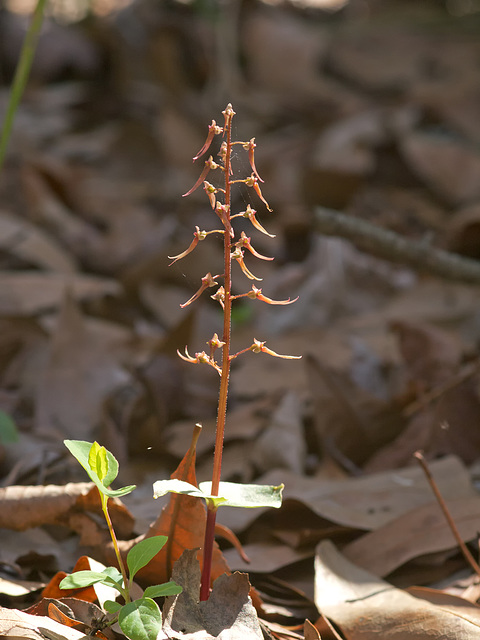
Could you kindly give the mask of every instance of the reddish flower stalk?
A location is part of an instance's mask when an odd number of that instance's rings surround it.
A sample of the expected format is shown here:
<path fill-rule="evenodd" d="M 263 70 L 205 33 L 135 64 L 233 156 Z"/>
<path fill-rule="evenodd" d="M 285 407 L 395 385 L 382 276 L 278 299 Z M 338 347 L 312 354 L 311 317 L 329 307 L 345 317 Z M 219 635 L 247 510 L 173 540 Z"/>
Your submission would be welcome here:
<path fill-rule="evenodd" d="M 211 206 L 223 225 L 224 230 L 202 231 L 196 226 L 193 240 L 188 248 L 182 253 L 172 257 L 173 263 L 191 253 L 198 243 L 211 233 L 222 233 L 224 244 L 224 272 L 222 276 L 208 273 L 202 278 L 202 284 L 197 291 L 182 307 L 189 305 L 200 297 L 208 287 L 218 286 L 217 290 L 211 297 L 219 303 L 223 310 L 223 334 L 221 340 L 216 333 L 208 342 L 210 352 L 200 351 L 191 356 L 185 347 L 185 354 L 177 353 L 184 360 L 193 364 L 206 364 L 214 368 L 220 374 L 220 384 L 217 417 L 217 424 L 211 488 L 212 496 L 219 496 L 230 370 L 232 360 L 245 352 L 265 353 L 278 358 L 293 359 L 300 356 L 281 355 L 266 347 L 264 342 L 254 339 L 252 345 L 234 354 L 230 354 L 231 340 L 231 322 L 232 300 L 244 297 L 260 300 L 273 305 L 287 305 L 297 300 L 286 300 L 276 301 L 263 295 L 262 291 L 253 285 L 249 292 L 233 296 L 231 272 L 232 260 L 236 260 L 245 276 L 251 280 L 260 280 L 246 266 L 244 260 L 244 249 L 248 250 L 254 257 L 264 260 L 274 259 L 258 253 L 252 246 L 249 238 L 243 231 L 238 240 L 234 241 L 235 233 L 232 223 L 233 218 L 242 216 L 248 219 L 257 230 L 273 238 L 256 219 L 256 211 L 248 205 L 246 211 L 232 215 L 231 210 L 231 186 L 237 183 L 243 183 L 253 188 L 269 211 L 272 211 L 260 191 L 259 182 L 262 182 L 255 165 L 254 155 L 255 143 L 253 138 L 248 142 L 233 142 L 231 137 L 232 119 L 235 114 L 230 103 L 223 112 L 225 123 L 223 128 L 217 127 L 214 120 L 210 126 L 207 139 L 199 153 L 195 156 L 194 161 L 208 150 L 215 135 L 223 133 L 223 139 L 219 153 L 221 164 L 216 164 L 210 155 L 197 182 L 185 195 L 192 193 L 202 182 Z M 207 511 L 200 595 L 200 600 L 207 600 L 210 592 L 211 574 L 217 505 L 211 499 L 207 504 Z M 252 174 L 245 179 L 231 180 L 233 174 L 231 164 L 232 148 L 233 144 L 240 144 L 248 153 Z M 224 183 L 223 187 L 215 186 L 205 180 L 209 170 L 221 168 Z M 221 363 L 214 359 L 221 350 Z M 223 276 L 223 285 L 219 286 L 217 280 Z M 217 193 L 223 199 L 223 203 L 217 200 Z"/>

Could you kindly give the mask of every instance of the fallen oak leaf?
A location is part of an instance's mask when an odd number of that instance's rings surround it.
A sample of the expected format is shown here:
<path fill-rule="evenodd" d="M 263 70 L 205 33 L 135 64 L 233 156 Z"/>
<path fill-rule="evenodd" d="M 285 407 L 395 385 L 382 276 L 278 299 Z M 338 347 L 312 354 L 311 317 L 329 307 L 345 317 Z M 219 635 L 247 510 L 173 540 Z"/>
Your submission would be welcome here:
<path fill-rule="evenodd" d="M 81 482 L 62 485 L 30 486 L 12 486 L 0 489 L 0 528 L 21 531 L 46 524 L 55 525 L 61 524 L 81 533 L 82 525 L 82 515 L 89 513 L 102 514 L 98 492 L 93 483 Z M 119 499 L 115 498 L 110 501 L 110 510 L 112 521 L 120 537 L 128 537 L 133 532 L 134 518 Z"/>
<path fill-rule="evenodd" d="M 236 572 L 230 575 L 223 575 L 214 581 L 213 588 L 208 601 L 198 601 L 201 574 L 196 552 L 195 550 L 186 550 L 174 567 L 172 578 L 184 588 L 179 596 L 167 597 L 163 611 L 164 621 L 164 631 L 172 638 L 212 640 L 218 638 L 225 640 L 261 640 L 263 637 L 258 618 L 249 596 L 250 584 L 247 575 Z"/>
<path fill-rule="evenodd" d="M 410 639 L 421 640 L 444 639 L 448 628 L 448 637 L 458 640 L 472 640 L 479 637 L 480 629 L 480 609 L 469 603 L 461 610 L 434 605 L 393 586 L 351 563 L 338 551 L 330 541 L 324 541 L 317 545 L 315 563 L 315 602 L 319 611 L 337 625 L 348 640 L 376 640 L 380 637 L 384 640 L 406 640 Z"/>

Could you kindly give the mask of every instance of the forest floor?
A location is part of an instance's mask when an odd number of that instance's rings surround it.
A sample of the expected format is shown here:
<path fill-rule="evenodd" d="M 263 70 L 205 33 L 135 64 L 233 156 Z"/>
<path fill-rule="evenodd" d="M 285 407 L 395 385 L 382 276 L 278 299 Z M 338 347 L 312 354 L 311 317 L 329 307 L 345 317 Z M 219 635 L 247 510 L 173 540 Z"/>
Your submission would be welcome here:
<path fill-rule="evenodd" d="M 228 569 L 249 572 L 264 637 L 355 640 L 413 638 L 478 637 L 480 582 L 460 550 L 414 452 L 422 451 L 463 541 L 478 555 L 480 454 L 480 305 L 480 11 L 467 2 L 350 2 L 336 12 L 286 4 L 149 2 L 140 0 L 114 14 L 90 15 L 77 22 L 47 19 L 0 179 L 0 577 L 1 633 L 23 627 L 22 637 L 43 638 L 23 610 L 52 617 L 48 602 L 60 602 L 59 580 L 84 556 L 108 563 L 111 557 L 88 478 L 63 446 L 63 439 L 98 441 L 120 462 L 119 482 L 138 487 L 114 507 L 112 516 L 124 545 L 156 524 L 167 499 L 153 500 L 152 482 L 170 477 L 189 448 L 195 423 L 203 424 L 196 452 L 198 481 L 211 479 L 219 375 L 211 368 L 183 363 L 175 351 L 201 352 L 214 332 L 222 334 L 221 308 L 207 294 L 184 309 L 180 306 L 196 292 L 205 273 L 222 273 L 222 243 L 210 236 L 185 258 L 169 265 L 191 242 L 195 228 L 213 230 L 218 223 L 201 188 L 183 199 L 202 171 L 204 159 L 192 164 L 213 118 L 221 125 L 227 102 L 236 109 L 234 138 L 256 143 L 255 160 L 272 213 L 244 186 L 234 192 L 234 212 L 244 211 L 250 201 L 272 239 L 242 225 L 258 251 L 276 260 L 246 263 L 261 282 L 263 294 L 274 299 L 300 298 L 292 306 L 273 306 L 246 299 L 235 306 L 232 337 L 235 352 L 260 339 L 276 352 L 303 356 L 291 362 L 249 352 L 235 360 L 232 370 L 222 479 L 239 483 L 286 484 L 280 510 L 224 508 L 218 519 L 239 537 L 250 564 L 219 537 L 219 543 Z M 22 16 L 4 10 L 0 16 L 0 117 L 25 29 Z M 57 614 L 66 638 L 83 637 L 92 628 L 70 597 L 68 621 Z M 215 631 L 170 630 L 171 637 L 206 639 L 221 635 Z M 234 168 L 244 177 L 252 171 L 239 146 Z M 204 521 L 199 518 L 182 548 L 203 537 Z M 234 293 L 245 292 L 252 283 L 234 270 Z M 263 637 L 233 627 L 222 639 Z M 158 564 L 151 569 L 157 581 L 169 580 L 168 570 Z"/>

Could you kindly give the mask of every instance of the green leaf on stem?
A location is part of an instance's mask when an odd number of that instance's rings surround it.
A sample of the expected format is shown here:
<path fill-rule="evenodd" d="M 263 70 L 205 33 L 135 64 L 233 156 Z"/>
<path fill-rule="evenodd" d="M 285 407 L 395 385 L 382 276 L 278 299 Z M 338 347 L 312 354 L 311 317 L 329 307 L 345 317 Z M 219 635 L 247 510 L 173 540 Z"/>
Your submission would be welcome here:
<path fill-rule="evenodd" d="M 142 540 L 130 549 L 127 556 L 127 564 L 129 571 L 129 579 L 132 580 L 137 572 L 151 561 L 163 547 L 167 541 L 167 536 L 153 536 Z"/>
<path fill-rule="evenodd" d="M 150 598 L 144 597 L 129 603 L 123 606 L 119 614 L 118 622 L 120 627 L 125 635 L 132 640 L 155 640 L 162 628 L 162 616 L 159 608 L 155 601 Z"/>
<path fill-rule="evenodd" d="M 111 614 L 115 614 L 119 612 L 123 605 L 114 601 L 108 600 L 106 600 L 103 605 L 106 612 Z"/>
<path fill-rule="evenodd" d="M 115 458 L 110 454 L 113 460 L 109 461 L 106 449 L 95 441 L 90 448 L 88 456 L 88 463 L 91 470 L 96 473 L 100 481 L 107 486 L 111 484 L 118 474 L 118 464 Z"/>
<path fill-rule="evenodd" d="M 191 484 L 180 480 L 163 480 L 154 483 L 154 499 L 169 493 L 177 493 L 202 498 L 206 501 L 208 506 L 216 510 L 220 505 L 247 508 L 267 507 L 280 508 L 282 501 L 282 492 L 284 485 L 277 486 L 263 485 L 245 485 L 227 482 L 219 482 L 219 495 L 214 497 L 211 493 L 211 482 L 201 482 L 198 488 Z"/>
<path fill-rule="evenodd" d="M 122 583 L 122 577 L 119 571 L 113 567 L 109 567 L 101 572 L 90 571 L 88 570 L 78 571 L 67 576 L 61 581 L 59 585 L 61 589 L 72 589 L 85 588 L 98 583 L 103 583 L 116 588 L 120 590 Z"/>
<path fill-rule="evenodd" d="M 224 499 L 222 505 L 226 506 L 248 508 L 268 507 L 275 508 L 280 508 L 282 501 L 282 493 L 284 485 L 275 486 L 267 485 L 243 484 L 227 482 L 219 482 L 219 493 Z M 206 494 L 211 492 L 211 482 L 201 482 L 199 488 Z"/>
<path fill-rule="evenodd" d="M 154 585 L 150 586 L 145 589 L 144 596 L 152 598 L 176 595 L 182 592 L 183 588 L 174 581 L 170 581 L 160 585 Z"/>
<path fill-rule="evenodd" d="M 175 479 L 156 481 L 153 486 L 154 492 L 154 498 L 160 497 L 169 493 L 173 493 L 192 496 L 204 499 L 208 504 L 212 504 L 215 509 L 226 501 L 223 496 L 213 496 L 209 493 L 205 493 L 200 489 L 190 483 L 180 480 Z"/>
<path fill-rule="evenodd" d="M 64 440 L 64 444 L 85 470 L 93 482 L 94 482 L 101 493 L 109 497 L 120 497 L 131 493 L 136 487 L 132 485 L 115 490 L 109 489 L 108 487 L 118 475 L 118 462 L 114 456 L 107 450 L 96 443 L 90 443 L 85 441 L 73 440 Z"/>

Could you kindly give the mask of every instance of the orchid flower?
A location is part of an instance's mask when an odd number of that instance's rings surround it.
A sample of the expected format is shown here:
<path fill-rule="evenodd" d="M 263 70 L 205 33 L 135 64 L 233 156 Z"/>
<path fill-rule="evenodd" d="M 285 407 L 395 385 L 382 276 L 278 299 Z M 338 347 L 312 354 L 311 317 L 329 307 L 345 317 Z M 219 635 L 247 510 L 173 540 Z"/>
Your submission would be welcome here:
<path fill-rule="evenodd" d="M 246 210 L 230 217 L 233 218 L 241 216 L 250 220 L 250 221 L 255 228 L 264 234 L 272 238 L 277 237 L 273 234 L 268 233 L 264 227 L 260 223 L 256 218 L 256 210 L 251 208 L 250 204 L 248 204 Z"/>
<path fill-rule="evenodd" d="M 212 287 L 218 284 L 216 281 L 217 276 L 213 277 L 209 271 L 201 280 L 202 284 L 195 294 L 186 302 L 180 305 L 181 308 L 184 308 L 189 305 L 193 302 L 198 299 L 205 289 Z"/>
<path fill-rule="evenodd" d="M 251 272 L 249 270 L 246 266 L 243 259 L 243 251 L 237 246 L 231 254 L 231 258 L 236 260 L 244 274 L 250 279 L 260 281 L 263 279 L 257 277 Z"/>
<path fill-rule="evenodd" d="M 208 150 L 215 135 L 223 133 L 223 128 L 218 126 L 217 125 L 214 119 L 211 124 L 208 128 L 208 134 L 204 144 L 200 150 L 193 159 L 193 163 L 200 157 Z"/>
<path fill-rule="evenodd" d="M 256 257 L 260 259 L 270 261 L 274 259 L 273 257 L 268 257 L 258 253 L 252 246 L 250 242 L 251 238 L 246 236 L 245 232 L 242 230 L 240 240 L 236 244 L 237 247 L 244 247 L 252 253 Z"/>
<path fill-rule="evenodd" d="M 281 355 L 266 347 L 264 342 L 259 341 L 255 339 L 249 350 L 255 353 L 266 353 L 272 356 L 281 358 L 286 359 L 301 359 L 302 356 Z"/>
<path fill-rule="evenodd" d="M 258 299 L 269 304 L 274 305 L 285 305 L 294 303 L 298 300 L 298 296 L 293 300 L 289 298 L 286 300 L 277 301 L 270 298 L 262 294 L 262 289 L 259 289 L 253 285 L 251 291 L 243 295 L 251 299 Z"/>
<path fill-rule="evenodd" d="M 214 162 L 211 155 L 208 160 L 205 161 L 205 165 L 202 171 L 200 176 L 194 185 L 189 191 L 182 195 L 182 197 L 186 197 L 195 191 L 202 182 L 204 182 L 206 177 L 211 169 L 216 169 L 221 166 Z"/>
<path fill-rule="evenodd" d="M 249 177 L 244 180 L 245 184 L 250 187 L 253 187 L 255 191 L 259 197 L 265 205 L 269 212 L 272 212 L 273 210 L 263 196 L 261 192 L 260 187 L 258 183 L 258 179 L 254 172 Z"/>
<path fill-rule="evenodd" d="M 205 351 L 195 353 L 195 357 L 191 357 L 186 346 L 185 349 L 185 356 L 177 349 L 177 353 L 180 358 L 185 361 L 194 364 L 207 364 L 211 366 L 216 369 L 221 376 L 221 369 L 211 356 L 208 356 Z"/>
<path fill-rule="evenodd" d="M 254 154 L 254 150 L 256 146 L 255 142 L 255 138 L 251 138 L 248 143 L 243 143 L 243 148 L 248 151 L 250 165 L 254 174 L 260 182 L 264 182 L 259 175 L 255 165 Z"/>

